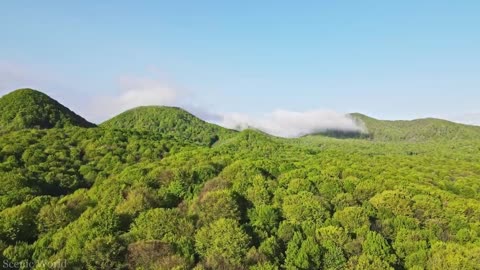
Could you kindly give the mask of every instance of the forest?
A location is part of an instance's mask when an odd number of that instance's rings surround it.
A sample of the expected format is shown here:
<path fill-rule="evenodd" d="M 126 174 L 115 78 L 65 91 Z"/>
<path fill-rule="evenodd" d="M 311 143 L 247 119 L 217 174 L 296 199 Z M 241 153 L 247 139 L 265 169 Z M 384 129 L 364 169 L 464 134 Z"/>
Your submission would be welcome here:
<path fill-rule="evenodd" d="M 290 139 L 275 137 L 256 130 L 235 131 L 205 122 L 179 108 L 151 106 L 132 109 L 98 125 L 91 123 L 41 92 L 29 89 L 19 89 L 0 98 L 0 260 L 3 265 L 20 269 L 236 269 L 266 270 L 295 269 L 357 270 L 384 269 L 480 269 L 480 127 L 463 125 L 437 119 L 425 119 L 410 121 L 384 121 L 357 114 L 350 115 L 365 125 L 368 133 L 357 136 L 335 136 L 335 132 L 315 134 Z"/>

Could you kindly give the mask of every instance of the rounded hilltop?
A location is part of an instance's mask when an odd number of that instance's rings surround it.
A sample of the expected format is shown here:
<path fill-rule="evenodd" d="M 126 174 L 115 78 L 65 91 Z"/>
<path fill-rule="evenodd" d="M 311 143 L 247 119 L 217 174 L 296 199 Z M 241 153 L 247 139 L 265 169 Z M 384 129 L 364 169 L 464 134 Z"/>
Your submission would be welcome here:
<path fill-rule="evenodd" d="M 178 107 L 158 106 L 141 106 L 126 111 L 101 124 L 100 127 L 111 129 L 122 129 L 161 133 L 165 135 L 174 137 L 178 139 L 191 141 L 203 144 L 211 145 L 221 138 L 227 137 L 235 132 L 217 125 L 205 122 L 192 114 Z"/>
<path fill-rule="evenodd" d="M 0 98 L 0 130 L 6 131 L 33 128 L 43 129 L 54 128 L 60 128 L 72 126 L 85 127 L 94 127 L 95 125 L 89 122 L 52 98 L 42 92 L 27 88 L 13 91 L 5 95 Z"/>

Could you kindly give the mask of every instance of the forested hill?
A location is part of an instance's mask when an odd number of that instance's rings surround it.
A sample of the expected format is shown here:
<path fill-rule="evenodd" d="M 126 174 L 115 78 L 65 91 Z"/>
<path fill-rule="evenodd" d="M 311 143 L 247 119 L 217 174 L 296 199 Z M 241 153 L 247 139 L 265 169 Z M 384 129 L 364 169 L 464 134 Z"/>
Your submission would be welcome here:
<path fill-rule="evenodd" d="M 229 137 L 236 133 L 236 131 L 230 130 L 204 121 L 184 110 L 176 107 L 158 106 L 144 106 L 129 110 L 99 125 L 103 128 L 113 129 L 134 130 L 160 133 L 181 140 L 185 140 L 204 144 L 211 145 L 220 139 Z"/>
<path fill-rule="evenodd" d="M 462 140 L 419 140 L 417 136 L 409 135 L 418 127 L 364 118 L 375 139 L 340 139 L 316 136 L 294 139 L 279 138 L 254 130 L 236 132 L 206 123 L 181 109 L 166 107 L 142 107 L 125 112 L 95 128 L 86 125 L 39 129 L 37 125 L 24 125 L 22 129 L 0 132 L 0 263 L 12 269 L 58 269 L 59 264 L 65 269 L 115 269 L 276 270 L 287 269 L 318 270 L 391 270 L 420 269 L 437 270 L 480 269 L 480 139 L 474 136 L 473 128 L 441 121 L 417 133 L 427 139 L 429 135 L 448 138 L 463 136 Z M 3 100 L 1 108 L 24 108 L 23 119 L 37 119 L 33 113 L 43 112 L 39 106 L 46 96 L 31 90 L 22 90 Z M 456 130 L 456 136 L 436 131 L 444 124 Z M 34 109 L 26 108 L 29 103 Z"/>
<path fill-rule="evenodd" d="M 378 120 L 359 113 L 350 114 L 351 116 L 365 126 L 367 135 L 362 137 L 380 141 L 416 141 L 439 140 L 459 140 L 480 139 L 480 127 L 460 124 L 444 120 L 432 118 L 418 119 L 409 121 L 401 120 L 394 121 Z"/>
<path fill-rule="evenodd" d="M 5 95 L 0 98 L 0 131 L 6 131 L 33 128 L 45 129 L 46 128 L 58 128 L 71 126 L 88 127 L 93 127 L 94 125 L 43 93 L 32 89 L 19 89 Z"/>

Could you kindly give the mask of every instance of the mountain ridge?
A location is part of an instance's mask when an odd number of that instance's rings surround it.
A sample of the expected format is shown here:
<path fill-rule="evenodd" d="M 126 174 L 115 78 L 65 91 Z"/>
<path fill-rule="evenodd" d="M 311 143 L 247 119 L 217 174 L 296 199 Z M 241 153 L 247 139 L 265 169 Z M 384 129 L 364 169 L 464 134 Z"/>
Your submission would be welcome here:
<path fill-rule="evenodd" d="M 350 116 L 357 121 L 365 126 L 368 138 L 373 140 L 388 141 L 402 140 L 409 141 L 423 141 L 431 139 L 476 139 L 480 138 L 480 126 L 468 125 L 437 118 L 430 117 L 410 120 L 381 120 L 359 113 L 351 113 Z"/>
<path fill-rule="evenodd" d="M 182 108 L 171 106 L 140 106 L 125 111 L 101 123 L 99 127 L 107 129 L 126 129 L 147 132 L 154 132 L 205 145 L 212 145 L 221 138 L 229 138 L 237 132 L 205 121 Z M 345 139 L 364 139 L 378 141 L 419 141 L 446 139 L 480 139 L 480 126 L 467 125 L 431 117 L 411 120 L 381 120 L 359 113 L 348 114 L 360 126 L 365 127 L 365 131 L 352 132 L 333 129 L 304 135 L 307 136 L 319 135 Z M 43 129 L 74 126 L 87 128 L 96 126 L 57 101 L 40 91 L 27 88 L 22 88 L 0 97 L 0 131 L 7 131 L 32 128 Z"/>

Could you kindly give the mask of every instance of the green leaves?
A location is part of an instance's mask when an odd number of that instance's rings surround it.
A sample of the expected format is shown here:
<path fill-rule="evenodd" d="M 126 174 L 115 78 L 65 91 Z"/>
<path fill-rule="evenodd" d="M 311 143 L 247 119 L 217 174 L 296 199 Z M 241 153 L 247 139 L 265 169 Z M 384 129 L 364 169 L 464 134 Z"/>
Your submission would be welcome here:
<path fill-rule="evenodd" d="M 42 129 L 49 128 L 58 128 L 74 126 L 91 127 L 95 125 L 90 123 L 70 110 L 48 96 L 35 90 L 29 89 L 18 89 L 0 98 L 0 131 L 7 131 L 24 129 L 29 128 L 38 128 Z"/>
<path fill-rule="evenodd" d="M 464 140 L 476 132 L 472 129 L 428 120 L 428 131 L 418 124 L 378 123 L 380 130 L 372 130 L 377 137 L 371 140 L 347 139 L 341 140 L 317 136 L 282 140 L 254 130 L 236 133 L 206 123 L 180 109 L 151 107 L 129 111 L 109 121 L 101 128 L 68 127 L 42 130 L 37 117 L 26 108 L 7 116 L 13 127 L 36 127 L 17 131 L 0 132 L 0 258 L 11 261 L 44 260 L 51 262 L 68 260 L 70 267 L 80 269 L 390 269 L 473 269 L 479 264 L 480 214 L 480 155 L 480 139 Z M 50 105 L 40 108 L 34 104 L 43 97 L 28 95 L 0 109 L 9 110 L 20 104 L 29 104 L 44 119 L 54 119 L 57 127 L 68 125 L 71 118 L 47 113 L 60 108 Z M 458 132 L 466 132 L 465 139 L 440 143 L 421 137 L 431 134 L 457 138 Z M 423 142 L 398 142 L 398 138 L 418 140 Z"/>
<path fill-rule="evenodd" d="M 118 238 L 111 236 L 104 237 L 100 237 L 86 243 L 84 250 L 83 259 L 88 269 L 121 269 L 122 267 L 124 254 L 126 250 L 125 246 L 121 242 Z"/>
<path fill-rule="evenodd" d="M 390 247 L 384 238 L 379 234 L 375 232 L 369 231 L 362 246 L 364 254 L 374 257 L 380 258 L 382 260 L 393 264 L 396 260 L 396 256 L 392 252 Z"/>
<path fill-rule="evenodd" d="M 243 230 L 235 220 L 222 218 L 200 229 L 195 236 L 195 243 L 196 249 L 203 259 L 207 267 L 215 269 L 234 269 L 235 267 L 239 267 L 244 263 L 244 259 L 248 249 L 250 238 Z"/>
<path fill-rule="evenodd" d="M 179 108 L 173 107 L 151 106 L 145 106 L 132 109 L 121 114 L 101 124 L 102 127 L 110 129 L 120 129 L 144 131 L 161 134 L 170 137 L 199 144 L 205 146 L 211 146 L 222 137 L 228 137 L 235 133 L 230 130 L 208 123 Z"/>
<path fill-rule="evenodd" d="M 202 225 L 206 225 L 217 220 L 221 218 L 225 218 L 232 219 L 239 221 L 241 217 L 240 216 L 239 208 L 236 199 L 234 195 L 231 191 L 225 190 L 218 190 L 209 192 L 200 197 L 196 206 L 198 207 L 196 212 L 198 216 L 199 224 Z"/>
<path fill-rule="evenodd" d="M 284 198 L 284 201 L 282 206 L 282 210 L 286 219 L 290 221 L 294 224 L 299 224 L 305 221 L 310 221 L 315 223 L 320 224 L 329 216 L 329 213 L 325 207 L 325 204 L 321 198 L 309 192 L 301 192 L 297 194 L 291 195 Z"/>
<path fill-rule="evenodd" d="M 134 222 L 131 229 L 131 233 L 134 238 L 138 240 L 161 240 L 167 243 L 174 243 L 183 238 L 187 239 L 193 235 L 194 231 L 194 227 L 192 221 L 182 215 L 178 209 L 171 209 L 155 208 L 147 211 L 141 214 Z"/>

